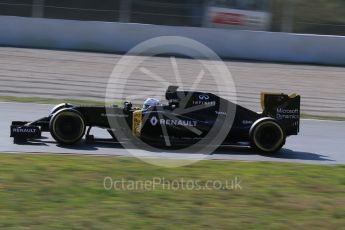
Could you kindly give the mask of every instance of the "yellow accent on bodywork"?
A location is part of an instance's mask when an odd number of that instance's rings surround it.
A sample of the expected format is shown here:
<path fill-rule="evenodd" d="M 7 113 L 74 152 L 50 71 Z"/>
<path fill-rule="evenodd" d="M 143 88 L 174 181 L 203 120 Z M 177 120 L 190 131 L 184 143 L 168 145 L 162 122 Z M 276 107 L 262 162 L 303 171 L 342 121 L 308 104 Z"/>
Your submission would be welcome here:
<path fill-rule="evenodd" d="M 296 96 L 300 96 L 298 94 L 294 93 L 288 96 L 290 97 L 288 98 L 292 99 L 298 97 Z"/>
<path fill-rule="evenodd" d="M 283 93 L 269 92 L 262 92 L 260 96 L 260 99 L 262 111 L 266 110 L 265 109 L 265 103 L 264 101 L 265 95 L 280 95 Z M 300 95 L 297 95 L 299 94 L 294 93 L 290 95 L 289 98 L 292 99 Z"/>
<path fill-rule="evenodd" d="M 134 136 L 139 138 L 141 136 L 142 120 L 142 111 L 140 110 L 138 110 L 133 112 L 132 129 L 132 133 Z"/>
<path fill-rule="evenodd" d="M 264 92 L 262 92 L 260 96 L 260 99 L 262 111 L 266 110 L 265 109 L 265 105 L 264 101 L 265 95 L 281 95 L 281 93 Z"/>

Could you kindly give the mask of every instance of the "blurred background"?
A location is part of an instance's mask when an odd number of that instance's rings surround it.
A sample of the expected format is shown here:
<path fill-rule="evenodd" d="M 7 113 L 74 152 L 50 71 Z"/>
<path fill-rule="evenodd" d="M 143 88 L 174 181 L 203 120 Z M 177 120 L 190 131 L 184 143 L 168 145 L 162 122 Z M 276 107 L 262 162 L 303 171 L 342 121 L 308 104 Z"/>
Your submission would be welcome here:
<path fill-rule="evenodd" d="M 303 33 L 336 35 L 345 35 L 345 0 L 316 0 L 312 1 L 308 0 L 0 0 L 0 15 L 6 15 L 32 17 L 97 21 L 124 22 L 181 26 L 208 27 L 214 27 L 234 29 L 243 29 L 282 32 Z"/>
<path fill-rule="evenodd" d="M 159 0 L 0 0 L 0 96 L 17 96 L 48 98 L 95 100 L 103 101 L 107 83 L 116 62 L 121 59 L 123 54 L 142 42 L 161 36 L 181 36 L 193 39 L 207 46 L 225 61 L 231 71 L 238 90 L 238 101 L 249 108 L 259 112 L 258 94 L 265 91 L 286 92 L 297 92 L 303 95 L 302 108 L 304 113 L 320 116 L 331 116 L 345 117 L 344 94 L 345 38 L 345 0 Z M 144 66 L 169 82 L 176 82 L 170 59 L 157 58 L 148 60 Z M 178 64 L 186 82 L 191 83 L 200 70 L 198 61 L 186 59 L 179 59 Z M 138 71 L 135 75 L 128 93 L 143 92 L 155 84 L 156 80 L 147 81 L 148 75 Z M 156 87 L 158 96 L 164 95 L 166 87 Z M 57 52 L 54 50 L 92 51 L 97 53 L 73 52 Z M 210 81 L 204 81 L 204 89 L 210 90 Z M 272 31 L 278 33 L 254 32 L 250 31 Z M 317 34 L 310 36 L 300 36 L 300 34 Z M 313 64 L 307 67 L 300 64 Z M 337 67 L 324 67 L 330 64 Z M 343 35 L 341 36 L 322 36 L 324 35 Z M 293 34 L 279 33 L 286 32 Z"/>

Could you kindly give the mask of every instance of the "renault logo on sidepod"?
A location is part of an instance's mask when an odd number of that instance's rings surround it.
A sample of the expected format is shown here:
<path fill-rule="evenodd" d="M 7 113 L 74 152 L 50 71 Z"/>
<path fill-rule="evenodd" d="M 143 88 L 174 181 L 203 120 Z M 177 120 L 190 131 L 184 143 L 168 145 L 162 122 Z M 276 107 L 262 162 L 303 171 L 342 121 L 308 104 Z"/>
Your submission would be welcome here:
<path fill-rule="evenodd" d="M 152 126 L 156 126 L 158 122 L 157 118 L 155 116 L 151 118 L 150 122 Z"/>

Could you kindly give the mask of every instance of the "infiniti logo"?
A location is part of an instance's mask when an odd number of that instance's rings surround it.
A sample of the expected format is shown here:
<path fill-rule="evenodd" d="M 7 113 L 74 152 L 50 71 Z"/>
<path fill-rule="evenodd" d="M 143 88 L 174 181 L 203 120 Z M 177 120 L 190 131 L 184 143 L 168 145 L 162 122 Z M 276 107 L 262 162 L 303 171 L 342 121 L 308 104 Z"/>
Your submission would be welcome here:
<path fill-rule="evenodd" d="M 199 95 L 199 99 L 202 100 L 207 100 L 211 97 L 208 96 L 210 95 L 203 94 Z"/>

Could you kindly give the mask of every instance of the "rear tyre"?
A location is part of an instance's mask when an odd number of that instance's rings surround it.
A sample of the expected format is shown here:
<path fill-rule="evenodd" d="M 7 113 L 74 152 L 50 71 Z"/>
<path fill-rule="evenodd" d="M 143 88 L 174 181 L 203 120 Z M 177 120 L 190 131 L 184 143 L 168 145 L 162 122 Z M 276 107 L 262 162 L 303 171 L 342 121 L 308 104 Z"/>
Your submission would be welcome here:
<path fill-rule="evenodd" d="M 284 145 L 286 140 L 286 136 L 284 131 L 277 121 L 271 118 L 263 118 L 256 121 L 252 126 L 250 130 L 250 144 L 253 149 L 266 154 L 272 154 L 278 152 Z"/>
<path fill-rule="evenodd" d="M 65 108 L 56 112 L 52 117 L 50 121 L 50 125 L 49 126 L 52 137 L 59 143 L 65 145 L 71 145 L 76 143 L 80 141 L 84 135 L 86 128 L 84 119 L 81 114 L 77 111 L 69 108 Z"/>

